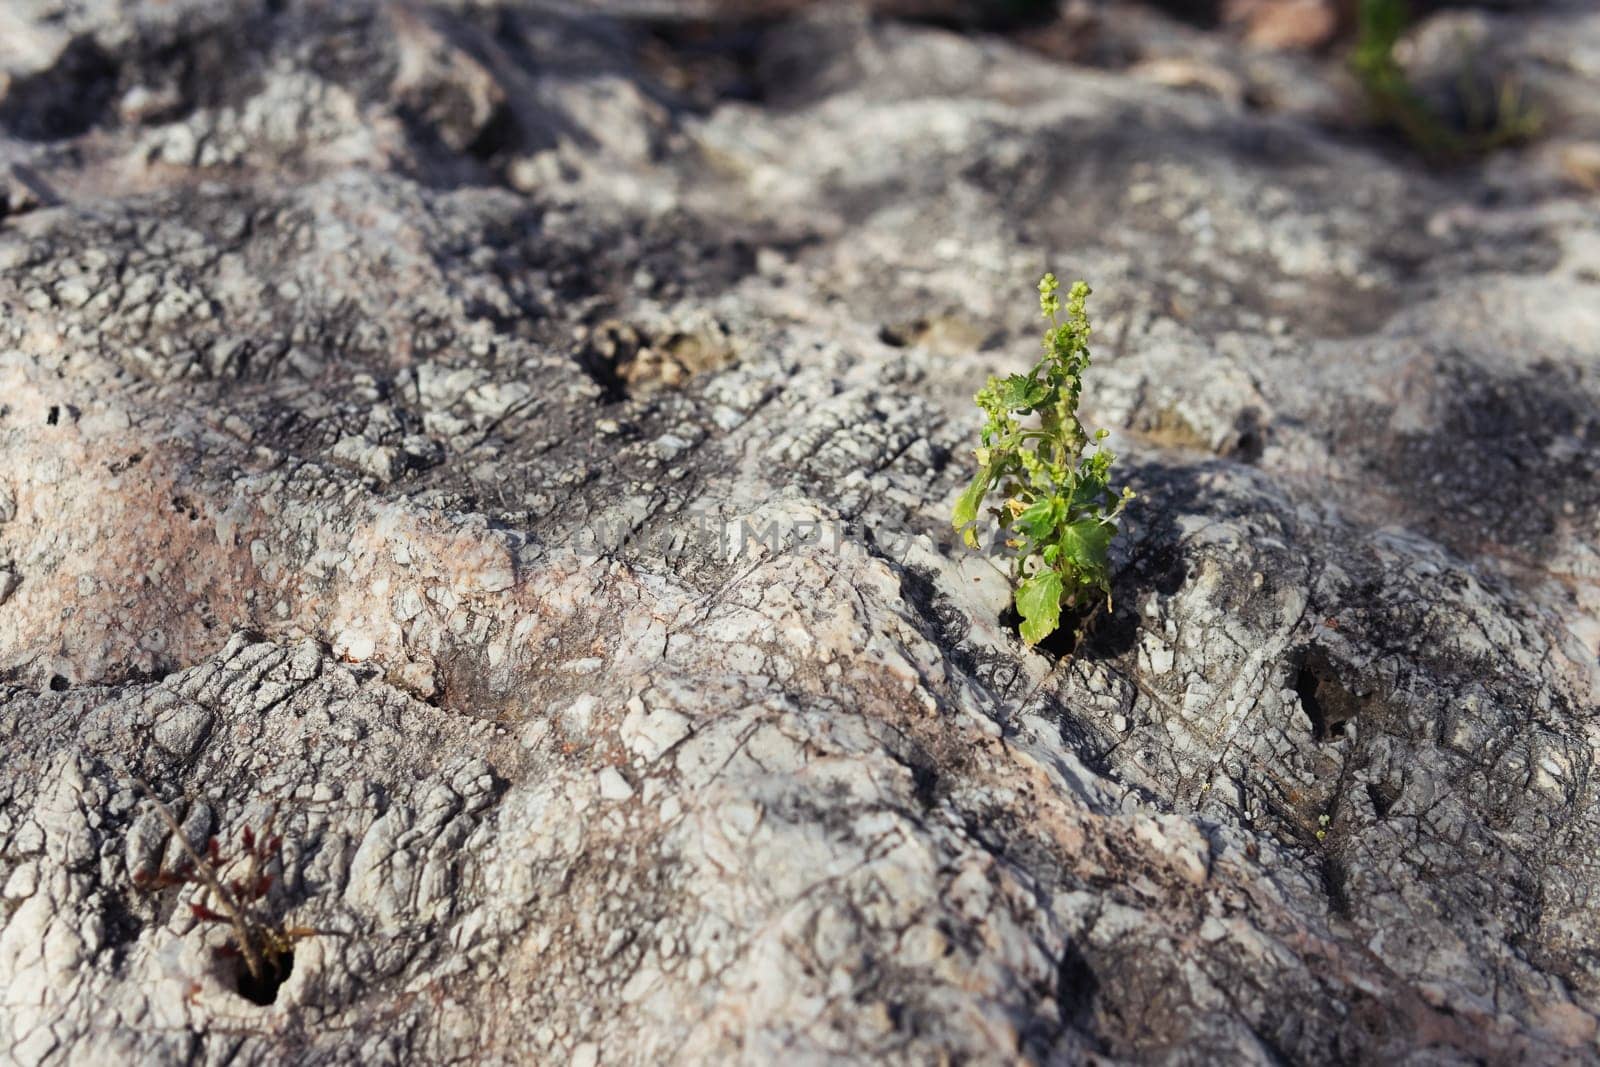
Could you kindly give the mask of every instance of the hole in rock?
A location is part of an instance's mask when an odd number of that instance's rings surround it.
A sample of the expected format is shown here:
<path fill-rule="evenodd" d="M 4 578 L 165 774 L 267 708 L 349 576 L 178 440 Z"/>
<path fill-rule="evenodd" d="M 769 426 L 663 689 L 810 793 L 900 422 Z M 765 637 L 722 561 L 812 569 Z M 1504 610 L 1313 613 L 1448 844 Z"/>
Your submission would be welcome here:
<path fill-rule="evenodd" d="M 252 975 L 241 959 L 237 964 L 237 991 L 244 998 L 258 1005 L 266 1006 L 275 1003 L 280 988 L 289 978 L 293 970 L 294 955 L 291 949 L 273 959 L 262 961 L 262 973 L 259 979 Z"/>
<path fill-rule="evenodd" d="M 87 36 L 72 39 L 50 68 L 13 80 L 0 99 L 0 124 L 16 137 L 28 141 L 53 141 L 75 137 L 86 132 L 104 117 L 117 90 L 118 72 L 115 62 Z"/>
<path fill-rule="evenodd" d="M 599 345 L 591 343 L 580 353 L 579 362 L 584 371 L 600 388 L 600 403 L 607 406 L 621 402 L 628 397 L 627 383 L 619 371 L 617 362 L 612 353 Z"/>
<path fill-rule="evenodd" d="M 1266 441 L 1266 430 L 1262 423 L 1260 412 L 1254 409 L 1249 409 L 1239 415 L 1234 427 L 1235 436 L 1230 446 L 1225 449 L 1225 455 L 1242 463 L 1253 464 L 1259 462 L 1263 455 Z"/>
<path fill-rule="evenodd" d="M 1082 632 L 1076 655 L 1096 662 L 1114 660 L 1133 650 L 1139 640 L 1140 616 L 1131 607 L 1132 597 L 1118 601 L 1115 609 L 1100 606 L 1098 610 L 1091 609 L 1086 621 L 1080 624 Z"/>
<path fill-rule="evenodd" d="M 1089 962 L 1075 945 L 1067 944 L 1057 972 L 1057 1002 L 1063 1018 L 1081 1026 L 1091 1017 L 1099 983 Z"/>
<path fill-rule="evenodd" d="M 1399 792 L 1388 785 L 1374 782 L 1367 785 L 1366 789 L 1376 815 L 1380 818 L 1385 818 L 1399 798 Z"/>
<path fill-rule="evenodd" d="M 1036 651 L 1053 659 L 1068 657 L 1091 644 L 1093 625 L 1096 614 L 1093 607 L 1076 609 L 1062 609 L 1059 628 L 1032 648 Z M 999 620 L 1002 628 L 1016 633 L 1023 620 L 1012 602 L 1003 610 Z"/>
<path fill-rule="evenodd" d="M 1322 652 L 1314 650 L 1302 657 L 1295 674 L 1294 687 L 1315 739 L 1320 742 L 1335 741 L 1348 735 L 1348 726 L 1359 717 L 1362 700 L 1339 681 L 1335 667 Z"/>
<path fill-rule="evenodd" d="M 51 676 L 48 682 L 48 686 L 51 691 L 60 692 L 66 691 L 70 686 L 70 681 L 62 675 L 57 674 Z"/>

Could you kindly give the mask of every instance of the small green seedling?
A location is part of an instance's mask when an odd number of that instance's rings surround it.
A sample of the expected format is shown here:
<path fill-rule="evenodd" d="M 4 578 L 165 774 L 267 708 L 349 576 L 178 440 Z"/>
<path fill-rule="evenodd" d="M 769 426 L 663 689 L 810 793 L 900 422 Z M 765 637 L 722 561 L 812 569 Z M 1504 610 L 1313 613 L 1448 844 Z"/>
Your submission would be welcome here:
<path fill-rule="evenodd" d="M 953 522 L 970 548 L 978 545 L 975 523 L 985 497 L 997 490 L 1004 499 L 988 511 L 1009 535 L 1004 544 L 1015 553 L 1010 567 L 1022 638 L 1034 646 L 1059 627 L 1062 609 L 1081 609 L 1102 596 L 1110 601 L 1108 551 L 1120 514 L 1135 494 L 1125 488 L 1120 494 L 1109 487 L 1113 455 L 1101 444 L 1108 433 L 1102 429 L 1090 440 L 1077 415 L 1084 371 L 1089 365 L 1090 325 L 1085 305 L 1091 289 L 1079 280 L 1067 293 L 1064 322 L 1057 278 L 1047 273 L 1038 285 L 1042 314 L 1051 322 L 1044 335 L 1045 354 L 1028 373 L 990 379 L 974 399 L 986 416 L 975 454 L 981 469 L 954 506 Z"/>

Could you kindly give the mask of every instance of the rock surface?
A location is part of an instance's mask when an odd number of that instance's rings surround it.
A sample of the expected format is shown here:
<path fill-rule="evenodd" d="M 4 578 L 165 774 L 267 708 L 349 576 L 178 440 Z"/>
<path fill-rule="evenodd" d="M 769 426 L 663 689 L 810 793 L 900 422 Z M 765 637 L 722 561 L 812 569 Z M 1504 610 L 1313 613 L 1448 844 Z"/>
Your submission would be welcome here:
<path fill-rule="evenodd" d="M 1276 56 L 1248 72 L 1071 66 L 1033 29 L 998 35 L 826 6 L 741 22 L 739 5 L 12 0 L 0 16 L 0 1058 L 15 1063 L 409 1063 L 1590 1061 L 1600 1047 L 1600 793 L 1600 205 L 1561 167 L 1592 139 L 1600 17 L 1578 6 L 1485 14 L 1505 55 L 1534 56 L 1555 126 L 1544 144 L 1447 174 L 1317 116 L 1335 94 L 1323 60 Z M 1026 650 L 1007 626 L 1004 577 L 952 541 L 947 509 L 970 473 L 974 389 L 1037 344 L 1030 285 L 1046 269 L 1094 283 L 1098 343 L 1086 401 L 1141 497 L 1116 552 L 1115 606 L 1073 657 Z M 134 778 L 153 783 L 198 848 L 274 820 L 285 841 L 267 903 L 286 925 L 312 927 L 272 1004 L 245 1000 L 221 928 L 190 916 L 195 891 L 134 884 L 181 854 Z M 1255 112 L 1230 87 L 1258 77 L 1300 93 Z M 1102 45 L 1130 18 L 1181 41 L 1204 35 L 1148 13 L 1108 13 Z"/>

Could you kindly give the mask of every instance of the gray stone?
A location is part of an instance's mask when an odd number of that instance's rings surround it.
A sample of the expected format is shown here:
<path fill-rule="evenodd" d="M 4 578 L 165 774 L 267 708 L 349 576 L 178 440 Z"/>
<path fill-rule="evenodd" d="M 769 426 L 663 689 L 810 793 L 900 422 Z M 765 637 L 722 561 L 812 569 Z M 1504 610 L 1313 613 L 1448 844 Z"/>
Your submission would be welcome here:
<path fill-rule="evenodd" d="M 1092 5 L 1095 33 L 1020 29 L 960 3 L 813 9 L 749 23 L 733 1 L 529 5 L 18 0 L 0 16 L 0 172 L 41 177 L 0 207 L 0 621 L 0 1035 L 18 1063 L 573 1062 L 1585 1061 L 1600 1023 L 1600 804 L 1592 768 L 1600 692 L 1600 316 L 1600 205 L 1575 193 L 1572 153 L 1594 139 L 1594 13 L 1532 6 L 1435 15 L 1408 54 L 1425 74 L 1459 24 L 1498 62 L 1528 62 L 1559 124 L 1545 143 L 1436 173 L 1353 127 L 1337 57 L 1255 56 L 1133 5 Z M 947 514 L 972 469 L 977 387 L 1036 351 L 1034 283 L 1045 269 L 1093 282 L 1097 337 L 1084 405 L 1139 495 L 1114 551 L 1114 602 L 1070 658 L 1025 649 L 1005 620 L 1005 578 L 954 540 Z M 308 931 L 272 1004 L 250 1004 L 199 886 L 150 884 L 187 856 L 134 778 L 151 783 L 197 850 L 216 837 L 223 876 L 242 879 L 244 831 L 282 835 L 258 921 Z M 737 52 L 708 58 L 705 42 L 737 24 Z M 987 26 L 963 34 L 894 15 Z"/>
<path fill-rule="evenodd" d="M 194 753 L 214 723 L 214 714 L 205 708 L 190 706 L 181 706 L 161 715 L 156 722 L 153 733 L 157 743 L 179 761 L 187 761 Z"/>

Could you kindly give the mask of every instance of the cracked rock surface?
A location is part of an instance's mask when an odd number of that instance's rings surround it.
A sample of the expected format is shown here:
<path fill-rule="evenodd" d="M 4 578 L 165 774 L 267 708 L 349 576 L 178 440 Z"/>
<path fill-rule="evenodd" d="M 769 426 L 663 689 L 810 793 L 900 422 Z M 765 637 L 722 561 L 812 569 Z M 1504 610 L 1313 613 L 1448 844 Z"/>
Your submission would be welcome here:
<path fill-rule="evenodd" d="M 1366 134 L 1326 123 L 1327 65 L 1283 55 L 1232 76 L 1300 86 L 1275 106 L 1150 75 L 1150 64 L 1075 65 L 1036 32 L 968 23 L 963 4 L 791 5 L 760 19 L 741 3 L 376 3 L 369 0 L 12 0 L 0 13 L 0 1060 L 10 1063 L 1592 1062 L 1600 1053 L 1600 203 L 1562 168 L 1598 135 L 1592 94 L 1600 16 L 1578 4 L 1439 14 L 1433 39 L 1463 19 L 1505 56 L 1530 60 L 1554 126 L 1542 144 L 1443 173 Z M 1095 285 L 1096 356 L 1084 401 L 1140 497 L 1114 550 L 1115 600 L 1073 655 L 1025 649 L 1008 623 L 1005 576 L 953 539 L 948 509 L 971 473 L 977 386 L 1022 364 L 1038 341 L 1031 285 L 1046 269 Z M 200 852 L 276 827 L 263 913 L 302 936 L 270 997 L 245 997 L 225 926 L 198 917 L 199 887 L 161 882 L 184 856 L 143 780 Z M 1202 31 L 1111 7 L 1099 33 L 1183 42 Z"/>

